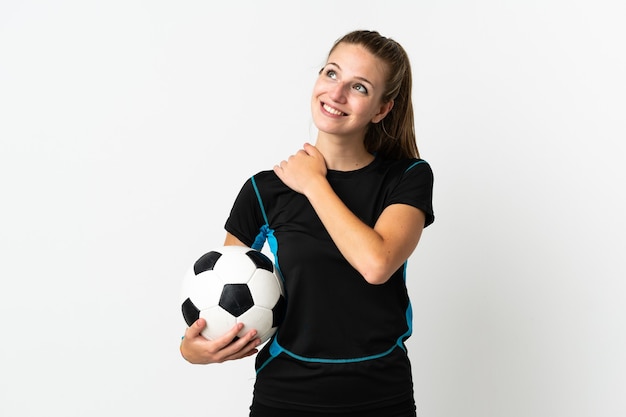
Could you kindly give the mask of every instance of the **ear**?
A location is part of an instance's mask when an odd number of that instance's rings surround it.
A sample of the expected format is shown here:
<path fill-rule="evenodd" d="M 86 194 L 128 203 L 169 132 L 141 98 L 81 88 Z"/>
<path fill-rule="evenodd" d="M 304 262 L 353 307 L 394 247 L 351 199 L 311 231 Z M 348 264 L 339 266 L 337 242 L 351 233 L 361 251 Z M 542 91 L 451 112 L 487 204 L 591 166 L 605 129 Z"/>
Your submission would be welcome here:
<path fill-rule="evenodd" d="M 372 118 L 371 122 L 373 123 L 377 123 L 379 122 L 390 112 L 394 105 L 394 100 L 391 100 L 387 102 L 382 104 L 379 109 L 378 113 L 375 114 Z"/>

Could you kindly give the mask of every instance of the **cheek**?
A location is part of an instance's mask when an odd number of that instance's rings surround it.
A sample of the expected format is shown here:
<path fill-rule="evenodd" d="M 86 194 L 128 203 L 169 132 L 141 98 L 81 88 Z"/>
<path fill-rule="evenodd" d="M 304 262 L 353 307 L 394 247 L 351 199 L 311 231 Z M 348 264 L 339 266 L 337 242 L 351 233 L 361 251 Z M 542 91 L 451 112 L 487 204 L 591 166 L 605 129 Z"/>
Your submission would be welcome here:
<path fill-rule="evenodd" d="M 310 107 L 310 112 L 312 119 L 313 123 L 317 126 L 317 122 L 318 122 L 320 114 L 320 105 L 319 101 L 314 93 L 311 98 Z"/>
<path fill-rule="evenodd" d="M 323 86 L 323 82 L 321 82 L 319 78 L 318 79 L 313 86 L 312 93 L 312 100 L 314 100 L 321 95 L 324 90 Z"/>
<path fill-rule="evenodd" d="M 373 106 L 372 107 L 370 111 L 371 118 L 373 118 L 380 114 L 380 113 L 384 111 L 384 109 L 382 105 L 380 103 L 379 105 Z"/>
<path fill-rule="evenodd" d="M 311 110 L 316 112 L 318 108 L 320 104 L 319 105 L 319 100 L 320 96 L 324 93 L 324 90 L 322 83 L 318 82 L 316 82 L 313 88 L 311 95 Z"/>
<path fill-rule="evenodd" d="M 318 95 L 315 90 L 314 90 L 311 96 L 310 104 L 312 112 L 313 111 L 317 108 L 319 102 L 318 99 Z"/>

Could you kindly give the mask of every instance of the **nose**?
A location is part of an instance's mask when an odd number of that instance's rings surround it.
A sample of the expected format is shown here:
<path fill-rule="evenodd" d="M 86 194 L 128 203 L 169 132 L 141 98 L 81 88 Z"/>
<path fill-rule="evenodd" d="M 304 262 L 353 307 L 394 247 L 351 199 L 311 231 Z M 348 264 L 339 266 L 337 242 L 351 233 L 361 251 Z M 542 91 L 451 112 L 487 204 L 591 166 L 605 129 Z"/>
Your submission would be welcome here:
<path fill-rule="evenodd" d="M 346 98 L 345 89 L 346 89 L 346 85 L 342 82 L 338 82 L 332 86 L 329 90 L 329 96 L 333 101 L 341 103 L 345 102 Z"/>

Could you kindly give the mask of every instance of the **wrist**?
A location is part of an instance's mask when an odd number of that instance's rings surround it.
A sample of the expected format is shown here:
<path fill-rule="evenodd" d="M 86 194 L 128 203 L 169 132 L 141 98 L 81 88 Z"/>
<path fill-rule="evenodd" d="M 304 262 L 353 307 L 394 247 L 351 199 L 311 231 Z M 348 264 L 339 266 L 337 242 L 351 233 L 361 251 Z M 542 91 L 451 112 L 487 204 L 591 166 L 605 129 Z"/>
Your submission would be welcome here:
<path fill-rule="evenodd" d="M 303 187 L 302 193 L 310 200 L 326 194 L 328 190 L 332 190 L 325 176 L 316 176 L 307 182 L 306 187 Z"/>

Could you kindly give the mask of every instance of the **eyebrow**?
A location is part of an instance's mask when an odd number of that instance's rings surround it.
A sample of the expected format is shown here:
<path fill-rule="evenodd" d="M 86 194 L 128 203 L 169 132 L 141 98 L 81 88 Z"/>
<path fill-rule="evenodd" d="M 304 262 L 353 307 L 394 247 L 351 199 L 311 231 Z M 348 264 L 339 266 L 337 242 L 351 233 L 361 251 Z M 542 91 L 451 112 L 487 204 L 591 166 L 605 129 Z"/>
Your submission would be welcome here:
<path fill-rule="evenodd" d="M 355 78 L 364 82 L 368 84 L 373 88 L 375 88 L 374 84 L 364 77 L 356 76 Z M 341 66 L 334 62 L 327 62 L 325 66 L 332 65 L 336 67 L 341 70 L 342 69 Z"/>

